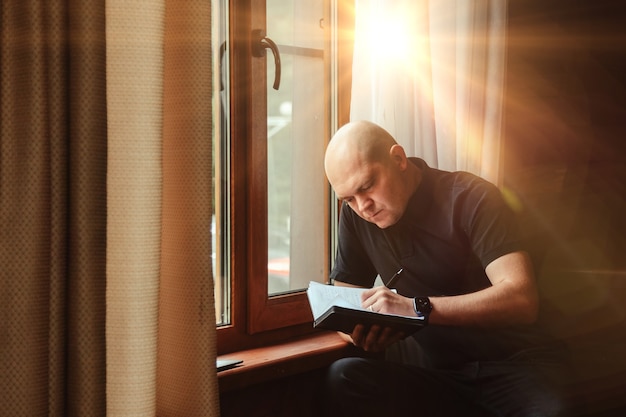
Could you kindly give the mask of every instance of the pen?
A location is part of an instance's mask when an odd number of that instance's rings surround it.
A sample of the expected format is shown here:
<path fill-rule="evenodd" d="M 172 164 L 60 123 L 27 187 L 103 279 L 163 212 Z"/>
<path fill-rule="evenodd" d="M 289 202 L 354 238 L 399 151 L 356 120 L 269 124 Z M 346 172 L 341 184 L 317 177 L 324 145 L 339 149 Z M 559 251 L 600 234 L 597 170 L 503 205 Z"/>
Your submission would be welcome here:
<path fill-rule="evenodd" d="M 391 278 L 386 285 L 387 287 L 391 288 L 391 287 L 399 278 L 403 270 L 403 268 L 400 268 Z"/>

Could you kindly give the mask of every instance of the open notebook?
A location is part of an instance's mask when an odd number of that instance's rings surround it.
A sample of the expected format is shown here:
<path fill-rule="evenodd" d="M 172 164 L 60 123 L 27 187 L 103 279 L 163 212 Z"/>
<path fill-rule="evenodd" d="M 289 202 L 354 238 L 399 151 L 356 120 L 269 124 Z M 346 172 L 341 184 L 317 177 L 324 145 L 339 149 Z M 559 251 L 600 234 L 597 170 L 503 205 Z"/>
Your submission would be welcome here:
<path fill-rule="evenodd" d="M 366 289 L 328 285 L 311 281 L 307 291 L 307 295 L 314 319 L 313 326 L 351 334 L 356 324 L 372 325 L 377 324 L 384 327 L 391 327 L 408 335 L 412 334 L 421 329 L 425 323 L 423 317 L 404 316 L 374 312 L 361 307 L 361 294 Z"/>

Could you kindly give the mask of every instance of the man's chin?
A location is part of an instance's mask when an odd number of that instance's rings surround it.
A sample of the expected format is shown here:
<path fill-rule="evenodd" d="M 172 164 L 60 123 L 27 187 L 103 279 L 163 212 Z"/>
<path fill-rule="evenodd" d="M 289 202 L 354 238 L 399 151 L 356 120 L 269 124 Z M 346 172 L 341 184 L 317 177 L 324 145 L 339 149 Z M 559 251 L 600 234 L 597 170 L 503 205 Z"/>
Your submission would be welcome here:
<path fill-rule="evenodd" d="M 385 229 L 391 226 L 396 222 L 391 219 L 379 219 L 381 220 L 372 221 L 375 225 L 381 229 Z"/>
<path fill-rule="evenodd" d="M 367 221 L 375 225 L 381 229 L 385 229 L 391 226 L 398 221 L 391 216 L 387 216 L 383 215 L 384 214 L 380 212 L 369 218 L 362 217 Z M 383 213 L 386 214 L 388 213 Z"/>
<path fill-rule="evenodd" d="M 395 225 L 399 220 L 401 218 L 389 213 L 387 213 L 388 215 L 383 218 L 377 219 L 373 219 L 372 223 L 373 223 L 378 227 L 381 229 L 385 229 Z"/>

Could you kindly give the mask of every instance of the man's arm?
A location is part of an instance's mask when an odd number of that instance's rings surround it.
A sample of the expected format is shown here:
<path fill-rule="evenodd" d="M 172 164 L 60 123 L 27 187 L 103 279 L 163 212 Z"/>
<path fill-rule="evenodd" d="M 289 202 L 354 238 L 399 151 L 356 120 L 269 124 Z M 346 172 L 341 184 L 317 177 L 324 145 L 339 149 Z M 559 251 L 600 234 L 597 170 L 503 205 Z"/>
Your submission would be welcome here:
<path fill-rule="evenodd" d="M 431 301 L 434 307 L 429 319 L 430 324 L 464 326 L 472 325 L 485 326 L 500 326 L 532 323 L 536 320 L 538 313 L 538 297 L 536 284 L 531 261 L 529 255 L 525 252 L 513 252 L 500 257 L 490 263 L 485 270 L 492 286 L 477 292 L 468 294 L 448 297 L 431 297 Z"/>
<path fill-rule="evenodd" d="M 476 326 L 484 327 L 513 325 L 531 323 L 536 320 L 538 312 L 538 295 L 531 261 L 527 252 L 513 252 L 500 257 L 490 263 L 485 270 L 492 286 L 473 293 L 454 296 L 430 297 L 433 308 L 429 318 L 430 325 Z M 370 289 L 364 293 L 363 307 L 384 313 L 404 315 L 415 315 L 412 298 L 403 297 L 383 286 Z M 358 326 L 348 340 L 368 351 L 380 351 L 401 338 L 401 335 L 391 333 L 385 329 L 373 328 L 368 332 Z M 350 286 L 350 284 L 336 282 L 336 285 Z"/>
<path fill-rule="evenodd" d="M 519 251 L 504 255 L 491 262 L 485 270 L 492 286 L 476 292 L 454 296 L 430 297 L 433 308 L 429 318 L 429 324 L 442 325 L 467 326 L 471 325 L 486 326 L 499 326 L 532 323 L 536 320 L 538 312 L 538 295 L 531 261 L 527 253 Z M 402 315 L 415 315 L 412 299 L 402 296 L 390 291 L 384 287 L 376 287 L 364 292 L 363 307 L 368 309 L 371 305 L 374 311 Z M 336 282 L 336 285 L 350 285 L 344 283 Z"/>

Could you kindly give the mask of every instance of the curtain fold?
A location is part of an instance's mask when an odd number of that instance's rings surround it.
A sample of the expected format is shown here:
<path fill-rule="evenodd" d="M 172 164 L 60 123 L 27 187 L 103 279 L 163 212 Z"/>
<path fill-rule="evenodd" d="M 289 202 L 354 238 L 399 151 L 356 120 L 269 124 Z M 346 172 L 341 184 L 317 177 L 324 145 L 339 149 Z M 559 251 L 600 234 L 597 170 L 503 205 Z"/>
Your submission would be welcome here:
<path fill-rule="evenodd" d="M 351 114 L 351 120 L 365 119 L 377 122 L 390 131 L 405 148 L 408 154 L 422 157 L 432 166 L 447 170 L 464 170 L 472 172 L 496 183 L 500 182 L 501 129 L 503 114 L 502 98 L 504 81 L 507 0 L 420 1 L 406 0 L 356 0 L 355 38 Z"/>
<path fill-rule="evenodd" d="M 165 10 L 163 165 L 163 211 L 157 378 L 157 408 L 159 416 L 206 417 L 219 415 L 219 402 L 215 361 L 217 353 L 216 347 L 215 306 L 212 273 L 211 227 L 213 194 L 212 161 L 212 56 L 210 23 L 211 19 L 211 4 L 209 0 L 190 0 L 183 2 L 168 1 Z"/>
<path fill-rule="evenodd" d="M 107 318 L 106 322 L 107 352 L 107 416 L 154 416 L 156 412 L 156 363 L 158 300 L 160 274 L 162 182 L 162 105 L 164 1 L 141 1 L 107 0 L 106 5 L 108 156 L 107 193 L 108 216 L 107 229 Z"/>
<path fill-rule="evenodd" d="M 68 239 L 68 267 L 65 305 L 67 306 L 68 334 L 67 355 L 68 359 L 66 388 L 68 395 L 66 416 L 81 416 L 101 415 L 105 408 L 106 364 L 106 354 L 104 321 L 106 317 L 105 299 L 106 283 L 106 224 L 107 220 L 106 189 L 107 157 L 106 81 L 105 67 L 106 57 L 104 34 L 105 26 L 104 1 L 85 2 L 76 0 L 69 3 L 68 19 L 70 55 L 69 66 L 69 128 L 70 134 L 69 149 L 68 189 L 52 189 L 53 201 L 68 201 L 69 212 L 67 234 L 60 227 L 57 232 Z M 53 156 L 57 148 L 62 149 L 63 136 L 58 136 L 51 148 Z M 58 244 L 52 242 L 52 260 L 64 259 L 58 254 L 53 253 Z M 50 171 L 59 175 L 59 183 L 63 183 L 62 171 L 54 168 Z M 61 408 L 61 396 L 50 396 L 57 403 L 57 409 Z M 51 350 L 60 345 L 51 337 L 50 344 Z M 57 311 L 57 323 L 61 323 L 62 311 Z M 63 279 L 61 275 L 53 280 L 58 283 Z M 52 108 L 52 114 L 49 123 L 56 119 Z M 60 218 L 57 224 L 63 224 Z"/>

